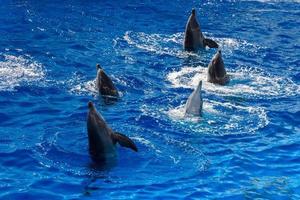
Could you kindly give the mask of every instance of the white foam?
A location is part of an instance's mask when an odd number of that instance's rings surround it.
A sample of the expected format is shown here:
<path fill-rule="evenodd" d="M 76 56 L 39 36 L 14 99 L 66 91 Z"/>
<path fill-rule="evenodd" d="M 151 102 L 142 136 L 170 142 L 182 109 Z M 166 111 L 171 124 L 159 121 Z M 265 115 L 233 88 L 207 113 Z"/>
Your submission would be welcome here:
<path fill-rule="evenodd" d="M 137 137 L 131 137 L 132 139 L 138 141 L 138 143 L 142 144 L 149 148 L 150 149 L 154 150 L 157 154 L 161 154 L 163 152 L 157 148 L 153 143 L 150 143 L 152 142 L 148 140 L 139 136 L 135 136 Z"/>
<path fill-rule="evenodd" d="M 37 29 L 43 32 L 45 31 L 45 29 L 40 27 L 37 27 Z"/>
<path fill-rule="evenodd" d="M 204 98 L 202 117 L 198 116 L 191 116 L 185 117 L 184 107 L 185 105 L 185 101 L 180 105 L 176 107 L 159 107 L 155 106 L 143 105 L 141 108 L 142 114 L 153 117 L 157 123 L 159 123 L 166 120 L 169 125 L 170 121 L 176 129 L 181 132 L 184 132 L 188 134 L 221 135 L 255 134 L 258 130 L 265 127 L 269 124 L 269 120 L 266 112 L 264 108 L 258 106 L 238 105 L 233 103 L 225 102 L 221 102 L 209 100 Z"/>
<path fill-rule="evenodd" d="M 96 79 L 85 81 L 84 82 L 84 77 L 76 76 L 74 76 L 66 83 L 65 84 L 69 85 L 70 89 L 70 93 L 77 95 L 81 95 L 85 94 L 94 96 L 98 95 L 98 91 L 96 85 Z M 124 94 L 120 91 L 118 91 L 120 97 L 124 96 L 122 95 Z M 116 78 L 117 82 L 123 82 L 118 79 L 117 80 Z"/>
<path fill-rule="evenodd" d="M 96 88 L 96 80 L 94 80 L 96 79 L 84 82 L 76 83 L 74 86 L 71 86 L 70 92 L 74 94 L 80 95 L 82 94 L 86 94 L 97 95 L 98 93 L 97 89 Z M 70 84 L 72 85 L 72 83 Z"/>
<path fill-rule="evenodd" d="M 4 60 L 0 61 L 0 91 L 11 91 L 15 90 L 15 87 L 20 86 L 22 82 L 29 83 L 43 79 L 45 77 L 45 73 L 41 64 L 37 62 L 32 60 L 33 59 L 28 56 L 20 56 L 6 55 L 2 55 L 4 58 Z"/>
<path fill-rule="evenodd" d="M 171 35 L 161 34 L 148 34 L 141 32 L 137 32 L 127 31 L 123 37 L 124 40 L 130 45 L 142 50 L 153 53 L 161 55 L 167 55 L 174 56 L 182 58 L 187 57 L 191 55 L 195 56 L 199 56 L 197 54 L 190 52 L 186 52 L 182 50 L 183 38 L 183 33 L 176 33 Z"/>
<path fill-rule="evenodd" d="M 291 96 L 296 95 L 300 93 L 300 86 L 296 84 L 289 78 L 285 77 L 281 77 L 268 74 L 256 68 L 242 67 L 239 68 L 235 71 L 231 70 L 227 70 L 229 75 L 231 76 L 231 80 L 229 84 L 225 86 L 218 85 L 207 82 L 207 67 L 201 66 L 196 67 L 184 67 L 178 71 L 174 71 L 168 74 L 166 78 L 171 83 L 172 87 L 179 88 L 190 88 L 192 89 L 196 87 L 199 80 L 203 80 L 203 88 L 206 92 L 215 93 L 219 95 L 228 96 L 244 97 L 261 98 L 275 98 L 280 97 Z"/>
<path fill-rule="evenodd" d="M 210 38 L 217 42 L 222 50 L 223 54 L 231 54 L 236 50 L 242 50 L 243 52 L 247 52 L 256 53 L 259 49 L 264 48 L 256 44 L 253 44 L 245 40 L 230 38 L 224 38 L 212 37 Z"/>
<path fill-rule="evenodd" d="M 230 103 L 222 103 L 215 101 L 210 101 L 206 100 L 203 106 L 203 117 L 196 117 L 188 118 L 184 117 L 184 105 L 181 105 L 175 108 L 168 110 L 166 113 L 171 119 L 184 125 L 189 130 L 203 134 L 218 135 L 243 134 L 252 134 L 259 129 L 265 127 L 269 122 L 267 114 L 263 108 L 256 106 L 255 107 L 249 106 L 245 106 L 237 105 Z"/>
<path fill-rule="evenodd" d="M 199 57 L 200 55 L 196 53 L 191 52 L 183 51 L 183 47 L 184 33 L 182 32 L 177 33 L 169 35 L 165 34 L 148 34 L 143 32 L 139 32 L 127 31 L 123 37 L 123 40 L 129 45 L 147 52 L 154 53 L 160 55 L 165 55 L 174 56 L 180 58 L 186 58 L 190 56 Z M 245 40 L 240 40 L 232 38 L 224 38 L 212 37 L 207 33 L 203 33 L 214 40 L 219 44 L 222 49 L 223 53 L 228 54 L 232 53 L 232 51 L 239 49 L 246 51 L 255 52 L 262 47 L 255 44 L 251 44 Z M 116 46 L 120 38 L 114 41 Z"/>

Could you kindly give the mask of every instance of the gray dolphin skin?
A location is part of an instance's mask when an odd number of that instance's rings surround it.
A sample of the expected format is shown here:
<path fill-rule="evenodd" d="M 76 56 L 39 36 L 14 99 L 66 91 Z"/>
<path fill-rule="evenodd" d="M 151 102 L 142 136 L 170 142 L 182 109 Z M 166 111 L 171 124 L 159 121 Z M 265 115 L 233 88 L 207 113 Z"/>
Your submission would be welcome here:
<path fill-rule="evenodd" d="M 202 116 L 202 112 L 203 102 L 201 91 L 202 85 L 202 81 L 200 80 L 197 87 L 195 89 L 189 97 L 186 103 L 185 108 L 185 117 L 190 116 Z"/>
<path fill-rule="evenodd" d="M 117 90 L 112 81 L 106 74 L 99 64 L 96 65 L 97 72 L 96 83 L 96 87 L 101 95 L 106 96 L 115 97 L 119 97 L 118 91 Z"/>
<path fill-rule="evenodd" d="M 93 103 L 88 101 L 88 109 L 89 109 L 87 117 L 87 130 L 88 134 L 89 152 L 91 157 L 93 161 L 98 162 L 103 162 L 108 160 L 116 156 L 115 146 L 118 142 L 121 146 L 129 148 L 137 152 L 138 150 L 136 146 L 132 140 L 126 136 L 120 133 L 114 131 L 110 128 L 102 117 L 97 111 Z"/>
<path fill-rule="evenodd" d="M 229 77 L 226 73 L 225 67 L 224 64 L 221 53 L 221 49 L 220 51 L 219 49 L 210 62 L 208 66 L 208 72 L 207 81 L 213 83 L 224 85 L 228 83 L 230 78 Z"/>
<path fill-rule="evenodd" d="M 196 51 L 200 48 L 204 48 L 207 46 L 211 48 L 218 48 L 218 44 L 214 41 L 210 39 L 204 37 L 203 33 L 202 33 L 198 22 L 197 21 L 196 17 L 196 13 L 195 9 L 192 9 L 192 12 L 187 22 L 185 30 L 184 43 L 184 49 L 188 51 Z"/>

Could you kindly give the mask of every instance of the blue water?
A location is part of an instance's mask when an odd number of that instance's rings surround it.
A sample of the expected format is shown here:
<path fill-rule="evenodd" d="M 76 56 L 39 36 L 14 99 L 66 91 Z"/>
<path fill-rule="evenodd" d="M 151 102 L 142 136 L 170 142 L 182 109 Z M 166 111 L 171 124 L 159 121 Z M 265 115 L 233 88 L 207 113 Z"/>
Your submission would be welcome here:
<path fill-rule="evenodd" d="M 241 199 L 300 199 L 300 5 L 299 1 L 260 0 L 256 1 L 149 1 L 69 1 L 1 0 L 0 13 L 0 199 Z M 97 108 L 113 129 L 131 137 L 140 149 L 138 153 L 118 147 L 118 157 L 113 165 L 97 168 L 93 165 L 88 153 L 86 123 L 87 103 L 91 99 Z M 192 7 L 196 8 L 203 33 L 218 42 L 221 47 L 226 68 L 232 79 L 228 85 L 223 87 L 206 82 L 206 67 L 216 50 L 209 49 L 195 53 L 187 53 L 182 50 L 183 34 L 186 21 Z M 121 100 L 113 105 L 106 105 L 94 89 L 96 63 L 100 63 L 113 80 L 121 94 Z M 183 118 L 183 107 L 188 97 L 201 78 L 203 85 L 203 118 Z"/>

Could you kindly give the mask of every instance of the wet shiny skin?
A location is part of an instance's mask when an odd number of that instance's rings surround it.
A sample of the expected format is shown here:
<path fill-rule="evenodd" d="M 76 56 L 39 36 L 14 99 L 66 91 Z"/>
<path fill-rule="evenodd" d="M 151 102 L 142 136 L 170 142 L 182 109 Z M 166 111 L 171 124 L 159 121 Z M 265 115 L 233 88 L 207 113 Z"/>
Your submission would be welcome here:
<path fill-rule="evenodd" d="M 299 38 L 300 28 L 299 15 L 300 5 L 295 1 L 230 1 L 201 3 L 197 1 L 106 1 L 18 1 L 2 0 L 0 8 L 0 157 L 0 199 L 85 199 L 111 198 L 116 199 L 196 199 L 200 197 L 208 199 L 300 199 L 300 144 L 299 61 L 300 53 Z M 87 103 L 90 99 L 95 103 L 97 108 L 113 129 L 131 137 L 139 149 L 138 153 L 119 147 L 117 161 L 111 166 L 95 167 L 89 157 L 86 125 Z M 196 7 L 198 20 L 205 35 L 215 41 L 221 46 L 224 63 L 231 80 L 225 87 L 206 82 L 206 67 L 217 50 L 213 49 L 192 53 L 182 51 L 185 24 L 192 7 Z M 100 64 L 114 82 L 120 93 L 121 100 L 112 105 L 106 105 L 98 95 L 94 87 L 96 62 Z M 201 78 L 203 82 L 203 118 L 183 118 L 184 103 Z"/>

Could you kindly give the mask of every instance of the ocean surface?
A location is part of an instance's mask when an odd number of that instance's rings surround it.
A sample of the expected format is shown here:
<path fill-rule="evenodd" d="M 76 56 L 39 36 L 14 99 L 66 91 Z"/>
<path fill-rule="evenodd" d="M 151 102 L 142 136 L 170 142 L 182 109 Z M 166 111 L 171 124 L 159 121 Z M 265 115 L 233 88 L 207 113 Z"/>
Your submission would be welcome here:
<path fill-rule="evenodd" d="M 72 0 L 68 1 L 46 0 L 1 0 L 0 13 L 0 199 L 229 199 L 300 199 L 300 2 L 296 0 L 222 1 L 178 1 L 148 0 L 144 1 L 130 0 L 120 1 Z M 86 130 L 87 104 L 89 100 L 94 102 L 97 109 L 113 129 L 131 137 L 139 149 L 139 153 L 117 146 L 118 155 L 112 164 L 99 167 L 94 165 L 89 156 Z M 207 66 L 217 49 L 208 49 L 193 53 L 184 52 L 182 47 L 185 25 L 192 8 L 196 8 L 198 20 L 205 35 L 217 41 L 221 48 L 226 69 L 232 80 L 227 86 L 217 86 L 206 81 Z M 112 105 L 106 105 L 95 89 L 96 63 L 100 64 L 111 77 L 121 94 L 120 100 Z M 203 80 L 203 117 L 183 118 L 183 106 L 199 80 Z"/>

